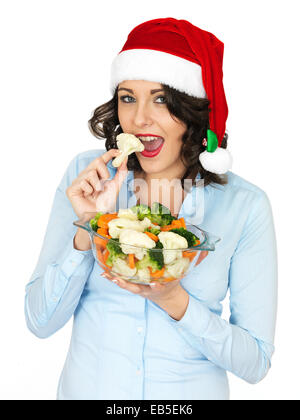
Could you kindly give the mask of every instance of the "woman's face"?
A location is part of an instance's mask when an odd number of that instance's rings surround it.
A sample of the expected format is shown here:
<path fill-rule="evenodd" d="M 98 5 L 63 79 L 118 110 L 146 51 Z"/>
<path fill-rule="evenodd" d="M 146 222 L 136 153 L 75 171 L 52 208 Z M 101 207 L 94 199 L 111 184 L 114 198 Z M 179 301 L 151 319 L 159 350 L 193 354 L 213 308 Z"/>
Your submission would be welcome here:
<path fill-rule="evenodd" d="M 186 125 L 171 115 L 167 108 L 163 88 L 160 83 L 137 80 L 127 80 L 120 83 L 118 87 L 118 115 L 121 127 L 124 133 L 133 134 L 140 138 L 146 149 L 151 149 L 150 151 L 136 152 L 136 155 L 143 170 L 146 174 L 154 174 L 158 177 L 172 178 L 181 176 L 185 170 L 184 166 L 179 158 L 182 144 L 182 137 L 186 130 Z M 158 137 L 153 141 L 149 141 L 151 137 Z M 148 137 L 148 141 L 142 138 L 143 135 Z"/>

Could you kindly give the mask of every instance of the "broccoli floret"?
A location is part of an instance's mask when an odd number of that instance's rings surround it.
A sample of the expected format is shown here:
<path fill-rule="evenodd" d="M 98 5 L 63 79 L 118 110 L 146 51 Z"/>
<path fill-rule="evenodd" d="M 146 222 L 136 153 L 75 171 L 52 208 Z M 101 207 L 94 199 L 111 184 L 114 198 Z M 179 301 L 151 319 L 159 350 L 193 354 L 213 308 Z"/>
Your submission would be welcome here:
<path fill-rule="evenodd" d="M 162 242 L 158 240 L 156 243 L 155 249 L 156 248 L 158 248 L 162 249 L 163 247 L 163 246 Z"/>
<path fill-rule="evenodd" d="M 156 228 L 150 227 L 148 227 L 145 231 L 145 232 L 149 232 L 155 234 L 153 235 L 158 235 L 161 231 L 161 230 Z"/>
<path fill-rule="evenodd" d="M 170 232 L 173 232 L 185 238 L 186 239 L 188 243 L 188 247 L 192 247 L 192 246 L 196 245 L 196 241 L 200 239 L 196 236 L 196 235 L 189 231 L 183 228 L 173 228 L 175 229 L 171 229 Z"/>
<path fill-rule="evenodd" d="M 163 214 L 162 219 L 160 226 L 170 225 L 174 219 L 175 221 L 176 219 L 177 218 L 171 215 L 164 215 Z"/>
<path fill-rule="evenodd" d="M 155 252 L 154 249 L 160 247 L 156 247 L 152 249 L 149 249 L 147 253 L 143 258 L 143 259 L 137 262 L 136 265 L 137 269 L 143 269 L 149 267 L 150 267 L 152 271 L 154 271 L 161 270 L 164 265 L 163 253 L 161 252 Z"/>
<path fill-rule="evenodd" d="M 112 266 L 116 258 L 120 258 L 124 259 L 126 258 L 126 254 L 122 252 L 121 246 L 119 244 L 119 239 L 117 238 L 113 239 L 113 238 L 109 240 L 106 247 L 109 252 L 109 255 L 106 261 L 106 264 L 110 266 Z"/>
<path fill-rule="evenodd" d="M 144 218 L 149 216 L 151 212 L 150 207 L 146 205 L 142 204 L 131 207 L 131 209 L 132 211 L 137 214 L 139 220 L 144 220 Z"/>
<path fill-rule="evenodd" d="M 161 204 L 162 203 L 154 202 L 151 207 L 151 213 L 148 217 L 151 221 L 152 223 L 156 223 L 161 226 L 169 225 L 173 222 L 171 221 L 177 219 L 173 216 L 172 216 L 169 209 Z"/>
<path fill-rule="evenodd" d="M 170 214 L 170 210 L 165 206 L 160 203 L 156 202 L 154 202 L 151 207 L 151 213 L 153 214 L 157 214 L 161 215 Z"/>
<path fill-rule="evenodd" d="M 150 219 L 152 223 L 156 223 L 161 226 L 164 226 L 169 225 L 173 222 L 171 221 L 177 219 L 173 216 L 169 214 L 162 215 L 152 214 L 151 215 L 147 217 Z"/>
<path fill-rule="evenodd" d="M 98 219 L 105 213 L 99 212 L 98 212 L 94 218 L 90 220 L 90 225 L 92 229 L 96 232 L 97 232 L 98 226 Z"/>
<path fill-rule="evenodd" d="M 163 245 L 161 241 L 157 240 L 155 248 L 149 249 L 149 253 L 150 259 L 156 262 L 158 268 L 156 269 L 161 270 L 164 265 L 164 259 L 163 252 L 153 251 L 156 249 L 163 249 Z"/>

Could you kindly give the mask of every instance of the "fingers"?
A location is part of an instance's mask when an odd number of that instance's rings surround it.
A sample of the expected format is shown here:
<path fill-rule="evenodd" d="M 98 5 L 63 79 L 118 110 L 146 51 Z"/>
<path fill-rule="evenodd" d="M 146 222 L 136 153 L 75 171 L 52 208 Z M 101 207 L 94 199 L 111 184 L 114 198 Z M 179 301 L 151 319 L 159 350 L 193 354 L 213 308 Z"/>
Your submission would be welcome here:
<path fill-rule="evenodd" d="M 103 155 L 99 156 L 91 162 L 89 164 L 79 175 L 80 178 L 84 178 L 89 171 L 92 170 L 97 170 L 100 176 L 104 179 L 106 179 L 110 177 L 110 175 L 106 165 L 109 161 L 121 153 L 119 149 L 110 149 L 109 151 L 104 153 Z"/>
<path fill-rule="evenodd" d="M 100 180 L 107 180 L 110 178 L 110 174 L 106 165 L 109 160 L 119 155 L 120 151 L 119 149 L 111 149 L 95 160 L 96 167 L 90 170 L 96 170 L 99 176 Z M 126 177 L 128 172 L 127 165 L 128 159 L 128 155 L 124 160 L 122 164 L 118 169 L 116 174 L 114 178 L 114 184 L 118 187 L 116 191 L 118 195 L 121 186 Z M 102 189 L 102 184 L 100 181 L 100 189 Z"/>
<path fill-rule="evenodd" d="M 133 293 L 138 293 L 142 292 L 142 290 L 140 286 L 136 284 L 132 283 L 129 282 L 117 276 L 112 276 L 112 274 L 108 273 L 103 273 L 102 276 L 109 280 L 110 280 L 116 284 L 120 287 L 127 290 L 132 292 Z"/>
<path fill-rule="evenodd" d="M 121 288 L 126 290 L 132 293 L 141 295 L 141 296 L 145 297 L 149 296 L 153 294 L 153 290 L 159 293 L 165 286 L 157 282 L 153 283 L 149 284 L 151 285 L 136 284 L 129 281 L 123 280 L 122 278 L 115 276 L 113 276 L 109 273 L 103 273 L 102 276 L 109 280 L 110 280 Z"/>
<path fill-rule="evenodd" d="M 73 194 L 81 194 L 85 197 L 92 195 L 93 193 L 101 190 L 101 182 L 99 178 L 98 174 L 96 170 L 91 170 L 86 174 L 84 178 L 78 178 L 78 179 L 74 184 L 72 190 L 73 188 Z"/>
<path fill-rule="evenodd" d="M 89 171 L 86 176 L 86 181 L 88 181 L 95 191 L 100 191 L 102 188 L 102 184 L 101 184 L 98 172 L 96 169 Z"/>
<path fill-rule="evenodd" d="M 105 164 L 105 166 L 108 162 L 110 160 L 114 158 L 120 154 L 120 150 L 118 149 L 111 149 L 105 153 L 101 156 L 100 156 Z"/>
<path fill-rule="evenodd" d="M 118 286 L 132 293 L 137 294 L 142 294 L 143 292 L 143 286 L 138 285 L 121 279 L 120 281 L 119 279 L 117 284 L 120 285 Z"/>
<path fill-rule="evenodd" d="M 85 197 L 91 195 L 93 192 L 93 188 L 86 180 L 82 180 L 78 186 L 82 193 Z"/>
<path fill-rule="evenodd" d="M 128 161 L 128 155 L 124 160 L 123 162 L 118 169 L 113 180 L 113 181 L 115 185 L 117 194 L 118 194 L 122 185 L 122 184 L 126 178 L 128 173 L 127 163 Z"/>
<path fill-rule="evenodd" d="M 85 198 L 86 197 L 92 194 L 94 190 L 93 188 L 87 180 L 83 179 L 79 180 L 77 180 L 66 190 L 67 196 L 68 196 L 70 200 L 71 198 L 79 195 L 81 196 L 82 194 Z"/>
<path fill-rule="evenodd" d="M 110 174 L 108 169 L 107 166 L 107 162 L 118 155 L 119 153 L 119 149 L 111 149 L 111 150 L 98 158 L 96 160 L 96 165 L 95 169 L 97 170 L 99 175 L 101 179 L 105 180 L 110 178 Z M 107 158 L 107 156 L 103 156 L 106 155 L 107 155 L 107 153 L 110 153 L 110 158 Z"/>
<path fill-rule="evenodd" d="M 94 192 L 102 191 L 104 187 L 104 181 L 110 179 L 110 173 L 106 165 L 108 161 L 116 156 L 120 153 L 119 149 L 112 149 L 110 150 L 94 160 L 79 174 L 78 178 L 77 189 L 82 188 L 85 196 L 90 195 Z M 88 183 L 90 186 L 89 188 Z"/>
<path fill-rule="evenodd" d="M 200 253 L 200 254 L 197 261 L 195 265 L 196 267 L 199 263 L 200 264 L 201 261 L 208 255 L 208 251 L 203 251 L 203 249 Z"/>
<path fill-rule="evenodd" d="M 92 161 L 87 167 L 86 169 L 88 170 L 100 168 L 104 169 L 105 167 L 107 171 L 107 175 L 109 175 L 109 172 L 106 166 L 109 161 L 114 158 L 120 154 L 120 150 L 118 149 L 110 149 L 110 150 L 106 152 Z"/>

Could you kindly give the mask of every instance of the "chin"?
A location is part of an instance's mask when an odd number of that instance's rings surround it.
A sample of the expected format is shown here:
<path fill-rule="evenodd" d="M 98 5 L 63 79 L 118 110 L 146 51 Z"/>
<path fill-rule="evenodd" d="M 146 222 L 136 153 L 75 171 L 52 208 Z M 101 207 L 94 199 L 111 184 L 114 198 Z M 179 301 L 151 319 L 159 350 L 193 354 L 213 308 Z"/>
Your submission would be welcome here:
<path fill-rule="evenodd" d="M 147 162 L 142 159 L 139 161 L 141 166 L 142 170 L 148 174 L 151 174 L 163 172 L 167 167 L 166 165 L 162 165 L 161 162 L 155 162 L 154 159 L 150 161 L 151 160 L 147 161 Z"/>

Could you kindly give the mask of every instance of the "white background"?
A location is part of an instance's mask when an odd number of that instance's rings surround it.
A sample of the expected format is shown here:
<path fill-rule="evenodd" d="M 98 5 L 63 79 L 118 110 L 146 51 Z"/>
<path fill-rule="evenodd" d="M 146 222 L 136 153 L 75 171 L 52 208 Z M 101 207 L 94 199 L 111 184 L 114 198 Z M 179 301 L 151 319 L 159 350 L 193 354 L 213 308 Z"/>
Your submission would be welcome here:
<path fill-rule="evenodd" d="M 229 135 L 229 148 L 234 158 L 233 171 L 266 191 L 272 204 L 278 244 L 279 268 L 279 298 L 276 337 L 276 350 L 272 360 L 273 365 L 266 378 L 258 384 L 252 386 L 229 373 L 232 400 L 248 399 L 300 399 L 299 375 L 300 371 L 298 360 L 300 343 L 299 308 L 300 279 L 298 266 L 299 256 L 299 134 L 299 38 L 297 1 L 204 1 L 152 0 L 148 2 L 138 0 L 122 1 L 78 0 L 24 1 L 11 0 L 0 4 L 1 68 L 0 88 L 1 172 L 1 294 L 0 315 L 1 329 L 0 358 L 0 399 L 55 399 L 57 383 L 69 345 L 72 321 L 54 335 L 45 340 L 37 339 L 26 328 L 23 309 L 25 284 L 29 281 L 39 254 L 56 188 L 70 160 L 79 152 L 104 146 L 104 142 L 94 138 L 88 130 L 87 122 L 95 108 L 110 99 L 108 84 L 111 61 L 122 47 L 130 30 L 143 21 L 160 17 L 185 18 L 195 25 L 213 33 L 225 43 L 224 82 L 229 109 L 227 128 Z"/>

